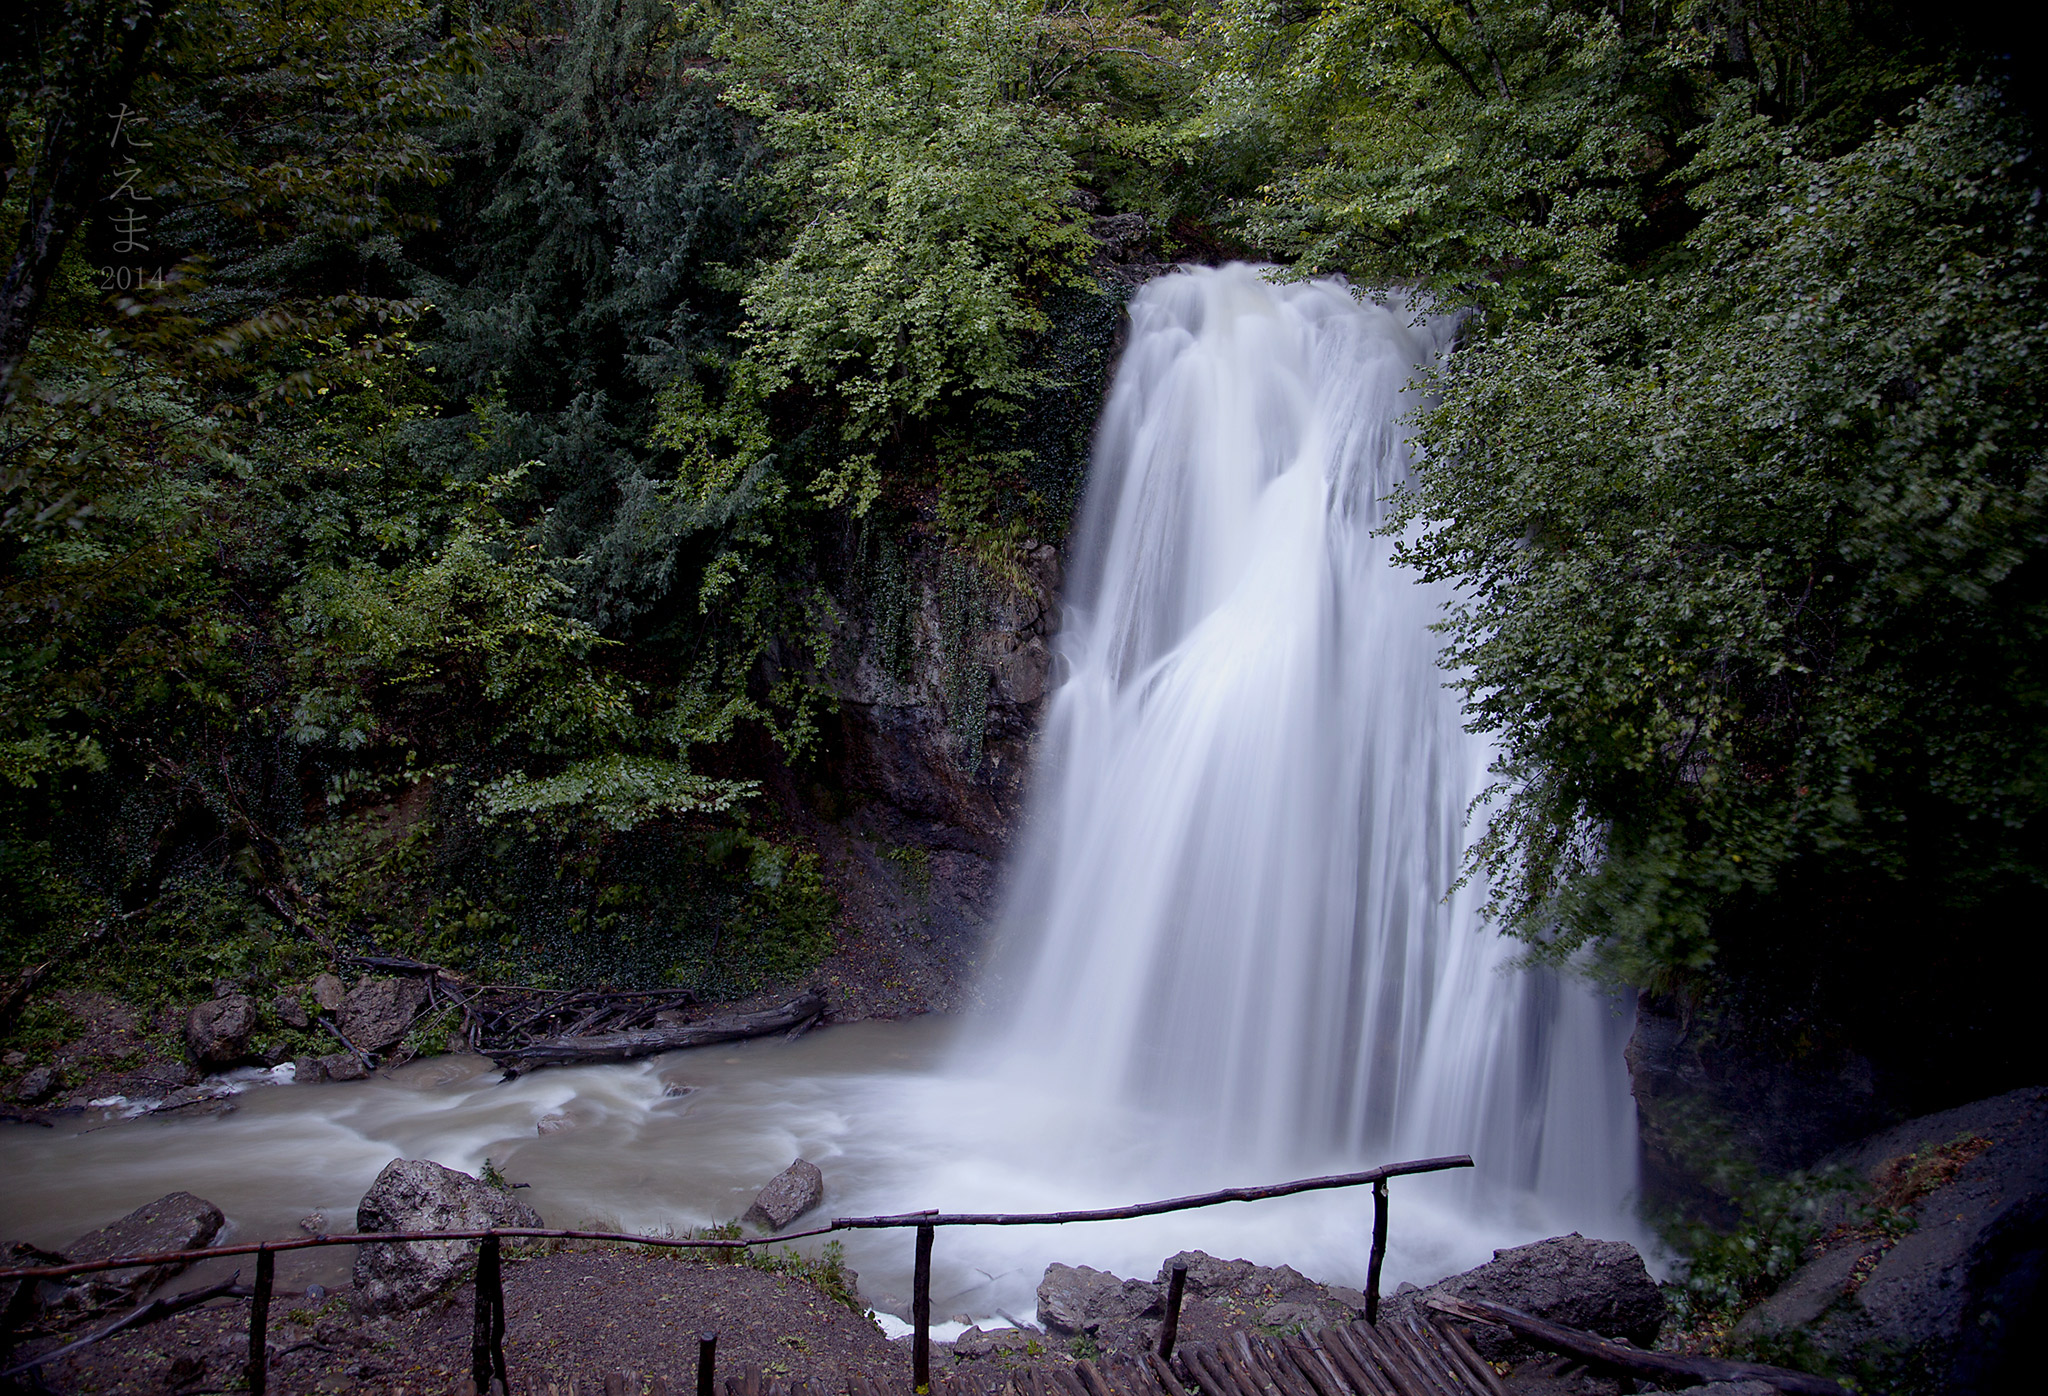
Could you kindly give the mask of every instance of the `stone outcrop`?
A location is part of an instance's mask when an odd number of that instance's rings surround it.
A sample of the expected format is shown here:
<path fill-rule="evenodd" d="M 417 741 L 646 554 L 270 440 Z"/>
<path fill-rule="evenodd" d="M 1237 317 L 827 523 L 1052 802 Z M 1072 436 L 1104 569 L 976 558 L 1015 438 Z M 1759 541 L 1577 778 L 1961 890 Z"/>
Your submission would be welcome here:
<path fill-rule="evenodd" d="M 1624 1242 L 1587 1239 L 1576 1233 L 1522 1246 L 1497 1250 L 1492 1261 L 1422 1289 L 1406 1287 L 1386 1300 L 1386 1312 L 1397 1315 L 1409 1310 L 1426 1317 L 1423 1301 L 1432 1295 L 1488 1300 L 1561 1325 L 1626 1340 L 1640 1347 L 1653 1346 L 1665 1313 L 1665 1300 L 1635 1247 Z M 1537 1353 L 1506 1329 L 1493 1325 L 1475 1325 L 1472 1330 L 1473 1345 L 1491 1361 L 1519 1361 Z"/>
<path fill-rule="evenodd" d="M 1227 1260 L 1188 1250 L 1167 1258 L 1152 1281 L 1120 1278 L 1088 1267 L 1050 1265 L 1038 1289 L 1038 1321 L 1060 1342 L 1086 1336 L 1103 1351 L 1134 1355 L 1156 1345 L 1172 1270 L 1184 1265 L 1188 1270 L 1179 1331 L 1183 1341 L 1216 1341 L 1232 1330 L 1255 1326 L 1302 1329 L 1349 1321 L 1363 1313 L 1365 1296 L 1353 1289 L 1319 1284 L 1287 1266 L 1264 1267 L 1245 1260 Z"/>
<path fill-rule="evenodd" d="M 1811 1167 L 1826 1155 L 1896 1121 L 1900 1117 L 1868 1059 L 1824 1034 L 1794 1050 L 1784 1042 L 1782 1024 L 1759 1024 L 1737 1006 L 1695 1007 L 1646 993 L 1639 996 L 1634 1030 L 1626 1051 L 1641 1135 L 1644 1195 L 1649 1201 L 1733 1223 L 1737 1211 L 1716 1180 L 1757 1170 L 1778 1174 Z"/>
<path fill-rule="evenodd" d="M 428 999 L 424 981 L 411 978 L 365 978 L 346 994 L 337 1012 L 337 1025 L 344 1036 L 362 1052 L 381 1052 L 401 1042 Z"/>
<path fill-rule="evenodd" d="M 1917 1119 L 1878 1134 L 1830 1160 L 1865 1176 L 1880 1206 L 1889 1203 L 1913 1222 L 1907 1233 L 1856 1224 L 1853 1218 L 1821 1242 L 1821 1253 L 1737 1323 L 1736 1338 L 1768 1347 L 1791 1344 L 1808 1347 L 1843 1370 L 1872 1369 L 1884 1384 L 1966 1394 L 2026 1390 L 2033 1363 L 2021 1347 L 2048 1328 L 2048 1089 L 2031 1088 Z"/>
<path fill-rule="evenodd" d="M 465 1230 L 504 1226 L 540 1227 L 540 1215 L 511 1193 L 430 1161 L 395 1159 L 384 1168 L 357 1207 L 356 1224 L 359 1232 Z M 372 1244 L 358 1247 L 354 1271 L 358 1308 L 367 1313 L 389 1312 L 418 1305 L 470 1271 L 479 1243 L 451 1241 Z"/>
<path fill-rule="evenodd" d="M 951 1354 L 957 1359 L 969 1359 L 996 1356 L 1023 1358 L 1045 1350 L 1044 1334 L 1012 1327 L 985 1331 L 978 1326 L 970 1326 L 949 1345 Z"/>
<path fill-rule="evenodd" d="M 1037 1289 L 1037 1317 L 1050 1332 L 1066 1335 L 1099 1335 L 1105 1325 L 1118 1326 L 1163 1315 L 1162 1291 L 1157 1285 L 1134 1279 L 1124 1279 L 1086 1266 L 1050 1265 Z"/>
<path fill-rule="evenodd" d="M 74 1263 L 205 1247 L 213 1242 L 224 1225 L 224 1215 L 214 1204 L 181 1190 L 143 1205 L 114 1223 L 84 1235 L 62 1249 L 67 1261 Z M 89 1276 L 70 1286 L 61 1302 L 68 1306 L 88 1306 L 127 1301 L 141 1295 L 183 1269 L 183 1265 L 169 1264 L 134 1270 L 106 1272 Z"/>
<path fill-rule="evenodd" d="M 218 1068 L 234 1064 L 247 1056 L 249 1040 L 257 1026 L 256 1003 L 245 994 L 230 993 L 195 1006 L 188 1014 L 184 1029 L 185 1044 L 191 1060 L 203 1068 Z"/>
<path fill-rule="evenodd" d="M 744 1221 L 768 1232 L 780 1231 L 796 1219 L 822 1202 L 824 1193 L 823 1177 L 819 1169 L 805 1159 L 799 1158 L 760 1191 L 743 1217 Z"/>
<path fill-rule="evenodd" d="M 1049 544 L 1026 541 L 1020 574 L 1003 582 L 967 574 L 938 550 L 921 550 L 897 561 L 903 575 L 882 590 L 902 593 L 901 636 L 861 633 L 850 626 L 831 680 L 843 703 L 832 758 L 841 784 L 877 795 L 908 817 L 956 828 L 974 853 L 992 857 L 1003 848 L 1021 805 L 1040 708 L 1048 688 L 1062 564 L 1057 550 Z M 948 643 L 950 611 L 964 606 L 973 612 L 973 632 Z M 964 691 L 947 672 L 955 664 L 973 676 Z M 900 649 L 908 669 L 897 670 L 889 657 Z M 965 587 L 971 594 L 971 606 L 953 595 Z"/>

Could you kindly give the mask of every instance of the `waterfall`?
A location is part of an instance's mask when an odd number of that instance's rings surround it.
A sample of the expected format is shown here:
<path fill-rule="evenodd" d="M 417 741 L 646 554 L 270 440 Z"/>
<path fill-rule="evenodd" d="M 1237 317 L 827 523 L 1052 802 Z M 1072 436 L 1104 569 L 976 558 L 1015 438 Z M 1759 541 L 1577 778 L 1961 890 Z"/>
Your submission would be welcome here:
<path fill-rule="evenodd" d="M 1086 1106 L 1143 1110 L 1186 1148 L 1248 1178 L 1295 1165 L 1471 1151 L 1478 1194 L 1533 1196 L 1552 1216 L 1614 1219 L 1634 1184 L 1634 1122 L 1614 1005 L 1574 978 L 1515 966 L 1516 947 L 1484 926 L 1475 888 L 1456 891 L 1472 803 L 1486 787 L 1490 744 L 1466 730 L 1431 628 L 1450 594 L 1392 563 L 1392 540 L 1374 533 L 1411 460 L 1400 418 L 1418 402 L 1408 383 L 1447 348 L 1452 323 L 1357 299 L 1342 283 L 1275 284 L 1245 265 L 1160 277 L 1134 297 L 1128 345 L 1106 404 L 1076 542 L 1058 654 L 1063 681 L 1051 700 L 1031 813 L 1013 870 L 1008 922 L 1015 1001 L 998 1052 L 1062 1082 Z"/>

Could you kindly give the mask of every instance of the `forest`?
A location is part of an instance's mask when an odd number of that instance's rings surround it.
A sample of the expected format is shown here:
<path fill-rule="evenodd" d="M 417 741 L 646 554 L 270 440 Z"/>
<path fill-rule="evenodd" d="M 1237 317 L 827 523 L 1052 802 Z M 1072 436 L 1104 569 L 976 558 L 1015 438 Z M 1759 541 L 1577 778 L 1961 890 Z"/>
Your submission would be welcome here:
<path fill-rule="evenodd" d="M 841 935 L 834 878 L 796 812 L 833 809 L 842 672 L 855 651 L 900 680 L 929 665 L 942 679 L 954 779 L 983 780 L 991 669 L 974 636 L 1071 524 L 1124 299 L 1104 240 L 1137 238 L 1152 263 L 1242 261 L 1418 291 L 1463 322 L 1456 350 L 1417 394 L 1418 468 L 1388 525 L 1419 572 L 1459 582 L 1443 662 L 1501 755 L 1471 870 L 1530 953 L 1695 1003 L 1740 993 L 1792 1033 L 1868 1031 L 1930 1098 L 2021 1083 L 2019 953 L 2048 880 L 2048 475 L 2037 116 L 2006 37 L 1963 8 L 1866 0 L 317 0 L 19 0 L 0 49 L 0 961 L 9 1044 L 31 1052 L 71 1031 L 48 987 L 111 983 L 148 1010 L 204 998 L 220 979 L 300 980 L 341 955 L 407 956 L 518 984 L 683 986 L 711 1001 L 802 979 Z M 941 621 L 914 625 L 923 586 Z"/>

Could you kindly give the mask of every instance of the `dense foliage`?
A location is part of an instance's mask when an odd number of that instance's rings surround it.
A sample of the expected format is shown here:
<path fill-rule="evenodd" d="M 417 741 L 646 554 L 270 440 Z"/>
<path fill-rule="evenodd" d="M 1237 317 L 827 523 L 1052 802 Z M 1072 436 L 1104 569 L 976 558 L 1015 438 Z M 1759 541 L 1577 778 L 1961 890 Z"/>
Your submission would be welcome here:
<path fill-rule="evenodd" d="M 969 769 L 988 681 L 970 656 L 987 597 L 1019 581 L 1024 544 L 1062 536 L 1120 290 L 1104 281 L 1092 216 L 1138 215 L 1160 256 L 1247 254 L 1360 281 L 1417 280 L 1468 320 L 1422 423 L 1423 459 L 1400 521 L 1412 561 L 1465 587 L 1446 637 L 1478 723 L 1501 743 L 1500 787 L 1477 864 L 1505 921 L 1556 956 L 1595 944 L 1633 982 L 1696 986 L 1752 965 L 1845 956 L 1876 976 L 1936 917 L 2002 917 L 2038 903 L 2043 875 L 2043 471 L 2038 164 L 2010 77 L 1932 9 L 1834 0 L 1204 0 L 1200 3 L 510 0 L 458 9 L 411 0 L 32 0 L 7 19 L 0 490 L 0 859 L 10 964 L 96 925 L 172 939 L 197 899 L 265 935 L 289 927 L 526 974 L 680 978 L 731 991 L 822 951 L 833 912 L 813 854 L 759 790 L 773 770 L 816 754 L 846 645 L 900 676 L 933 644 Z M 935 558 L 936 637 L 909 624 L 909 555 Z"/>

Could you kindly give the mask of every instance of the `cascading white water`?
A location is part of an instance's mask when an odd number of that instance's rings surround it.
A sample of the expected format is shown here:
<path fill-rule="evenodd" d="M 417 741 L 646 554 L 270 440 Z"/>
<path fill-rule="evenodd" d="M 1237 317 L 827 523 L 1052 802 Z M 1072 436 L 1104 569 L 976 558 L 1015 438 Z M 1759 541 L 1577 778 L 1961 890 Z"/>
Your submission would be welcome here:
<path fill-rule="evenodd" d="M 1445 898 L 1460 870 L 1469 806 L 1485 787 L 1490 746 L 1465 730 L 1431 630 L 1449 594 L 1391 563 L 1392 541 L 1373 532 L 1410 459 L 1400 417 L 1417 400 L 1403 388 L 1448 345 L 1449 320 L 1417 319 L 1408 305 L 1363 303 L 1337 282 L 1272 284 L 1255 267 L 1235 266 L 1158 278 L 1132 301 L 1130 340 L 1103 415 L 1058 644 L 1066 678 L 1051 702 L 1030 829 L 1015 866 L 1009 922 L 1021 980 L 1002 1050 L 1101 1105 L 1139 1106 L 1205 1155 L 1262 1173 L 1290 1163 L 1472 1151 L 1481 1192 L 1533 1194 L 1552 1216 L 1614 1219 L 1634 1182 L 1634 1119 L 1612 1006 L 1579 982 L 1514 967 L 1515 948 L 1481 924 L 1470 888 Z"/>
<path fill-rule="evenodd" d="M 1581 983 L 1512 968 L 1513 950 L 1479 923 L 1469 891 L 1446 900 L 1489 760 L 1486 743 L 1464 732 L 1429 630 L 1447 595 L 1389 566 L 1390 542 L 1371 531 L 1407 465 L 1401 387 L 1444 346 L 1450 326 L 1364 303 L 1334 283 L 1274 285 L 1239 267 L 1162 277 L 1135 298 L 1131 339 L 1103 421 L 1068 594 L 1062 661 L 1008 917 L 1017 963 L 1008 1023 L 961 1022 L 968 1051 L 942 1045 L 949 1025 L 870 1023 L 627 1064 L 553 1071 L 499 1086 L 474 1058 L 425 1062 L 375 1082 L 251 1092 L 229 1117 L 0 1131 L 0 1226 L 55 1247 L 175 1185 L 217 1201 L 243 1237 L 291 1235 L 309 1210 L 344 1219 L 386 1160 L 422 1156 L 474 1172 L 487 1157 L 523 1182 L 550 1223 L 682 1228 L 730 1219 L 795 1154 L 821 1164 L 835 1216 L 908 1210 L 1031 1211 L 1114 1204 L 1466 1149 L 1476 1173 L 1399 1182 L 1386 1281 L 1428 1280 L 1567 1226 L 1627 1237 L 1634 1123 L 1621 1065 L 1622 1019 Z M 1297 1268 L 1329 1283 L 1363 1283 L 1371 1200 L 1352 1191 L 1083 1227 L 950 1229 L 934 1258 L 938 1313 L 1027 1316 L 1049 1260 L 1144 1276 L 1185 1246 Z M 908 1314 L 911 1252 L 902 1233 L 860 1232 L 847 1241 L 868 1302 Z"/>

